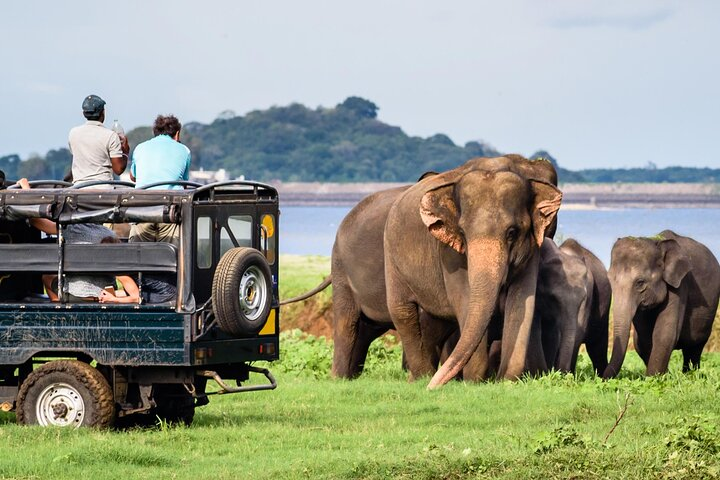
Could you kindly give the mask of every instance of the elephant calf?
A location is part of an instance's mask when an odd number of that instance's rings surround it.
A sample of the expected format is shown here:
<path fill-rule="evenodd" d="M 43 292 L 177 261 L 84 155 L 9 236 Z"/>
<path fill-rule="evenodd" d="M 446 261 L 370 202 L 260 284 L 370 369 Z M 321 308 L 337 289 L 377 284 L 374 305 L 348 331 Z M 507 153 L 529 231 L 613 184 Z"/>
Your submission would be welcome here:
<path fill-rule="evenodd" d="M 592 286 L 590 310 L 587 330 L 585 336 L 585 345 L 597 375 L 602 375 L 607 366 L 609 317 L 612 293 L 607 270 L 600 259 L 573 239 L 568 239 L 559 246 L 561 251 L 580 257 L 584 262 L 592 277 Z"/>
<path fill-rule="evenodd" d="M 542 340 L 542 350 L 547 367 L 563 371 L 574 371 L 580 346 L 585 340 L 592 302 L 593 286 L 593 277 L 582 258 L 561 250 L 551 239 L 545 238 L 540 251 L 540 265 L 538 278 L 536 310 L 534 322 L 540 327 Z"/>
<path fill-rule="evenodd" d="M 666 372 L 671 354 L 675 348 L 683 351 L 683 371 L 699 367 L 702 350 L 710 335 L 720 296 L 720 265 L 708 248 L 693 239 L 666 230 L 653 238 L 641 238 L 629 237 L 619 239 L 613 246 L 609 274 L 613 295 L 614 340 L 611 360 L 603 375 L 606 379 L 615 376 L 619 371 L 625 356 L 629 340 L 631 321 L 635 328 L 635 348 L 647 367 L 647 376 Z"/>

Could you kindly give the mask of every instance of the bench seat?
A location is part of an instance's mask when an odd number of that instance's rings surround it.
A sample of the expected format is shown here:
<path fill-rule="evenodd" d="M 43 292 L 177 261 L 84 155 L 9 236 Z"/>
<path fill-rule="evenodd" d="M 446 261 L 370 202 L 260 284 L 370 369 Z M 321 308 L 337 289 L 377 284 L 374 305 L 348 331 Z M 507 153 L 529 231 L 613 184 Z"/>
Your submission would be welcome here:
<path fill-rule="evenodd" d="M 89 272 L 109 272 L 113 273 L 130 272 L 177 272 L 177 248 L 169 243 L 134 242 L 119 244 L 65 244 L 64 249 L 64 273 Z M 0 244 L 0 272 L 56 272 L 58 268 L 58 244 Z"/>

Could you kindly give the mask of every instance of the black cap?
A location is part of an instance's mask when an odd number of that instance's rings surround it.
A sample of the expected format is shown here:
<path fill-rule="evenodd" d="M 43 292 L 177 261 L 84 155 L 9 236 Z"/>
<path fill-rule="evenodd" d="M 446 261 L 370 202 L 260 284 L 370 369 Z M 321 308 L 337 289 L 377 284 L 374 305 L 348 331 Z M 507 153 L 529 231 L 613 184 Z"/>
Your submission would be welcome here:
<path fill-rule="evenodd" d="M 106 103 L 102 98 L 96 95 L 90 95 L 84 98 L 82 105 L 82 110 L 85 115 L 99 115 L 103 110 Z"/>

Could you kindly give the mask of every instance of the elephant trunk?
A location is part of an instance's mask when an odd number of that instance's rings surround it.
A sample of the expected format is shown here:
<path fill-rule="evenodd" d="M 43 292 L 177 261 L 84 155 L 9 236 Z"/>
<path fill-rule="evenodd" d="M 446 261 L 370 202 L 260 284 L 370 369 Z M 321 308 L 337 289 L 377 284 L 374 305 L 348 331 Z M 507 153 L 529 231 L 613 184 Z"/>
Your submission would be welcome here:
<path fill-rule="evenodd" d="M 469 243 L 467 248 L 469 292 L 465 320 L 461 324 L 461 337 L 450 355 L 433 377 L 428 385 L 428 389 L 440 387 L 455 377 L 468 362 L 486 334 L 488 326 L 496 305 L 500 289 L 507 273 L 507 255 L 501 243 L 496 240 L 478 240 Z"/>
<path fill-rule="evenodd" d="M 629 342 L 631 323 L 637 309 L 637 305 L 627 298 L 621 298 L 614 302 L 612 307 L 613 319 L 613 343 L 611 359 L 603 374 L 603 379 L 614 378 L 619 372 L 624 360 Z"/>

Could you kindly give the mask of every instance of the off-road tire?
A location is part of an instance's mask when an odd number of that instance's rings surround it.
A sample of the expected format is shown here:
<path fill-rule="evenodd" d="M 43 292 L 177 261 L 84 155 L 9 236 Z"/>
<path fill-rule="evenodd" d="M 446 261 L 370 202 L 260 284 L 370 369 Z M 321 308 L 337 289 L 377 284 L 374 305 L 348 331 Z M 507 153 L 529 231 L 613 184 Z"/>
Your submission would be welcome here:
<path fill-rule="evenodd" d="M 212 293 L 212 300 L 213 310 L 220 329 L 233 336 L 253 335 L 258 333 L 264 326 L 271 308 L 273 291 L 271 279 L 272 275 L 266 259 L 257 249 L 239 247 L 228 250 L 219 261 L 213 278 Z M 248 291 L 240 292 L 244 285 Z M 259 295 L 256 303 L 254 295 Z"/>
<path fill-rule="evenodd" d="M 104 429 L 112 426 L 115 416 L 115 410 L 113 392 L 107 380 L 98 370 L 83 362 L 72 360 L 50 361 L 31 372 L 20 387 L 17 399 L 16 410 L 17 423 L 27 425 L 41 425 L 43 420 L 38 417 L 39 402 L 47 406 L 51 400 L 43 400 L 43 396 L 52 386 L 56 386 L 77 396 L 82 401 L 83 407 L 82 415 L 67 425 L 76 428 L 82 426 Z M 62 425 L 58 423 L 51 420 L 50 425 Z"/>

